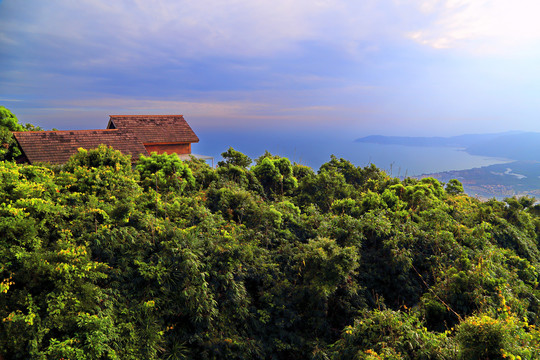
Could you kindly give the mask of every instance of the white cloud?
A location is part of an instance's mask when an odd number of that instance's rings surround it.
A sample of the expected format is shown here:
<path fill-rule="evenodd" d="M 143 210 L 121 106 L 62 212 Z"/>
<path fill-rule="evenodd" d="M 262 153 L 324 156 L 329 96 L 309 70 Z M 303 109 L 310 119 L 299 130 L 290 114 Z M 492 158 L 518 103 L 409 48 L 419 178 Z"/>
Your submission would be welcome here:
<path fill-rule="evenodd" d="M 31 51 L 40 51 L 34 57 L 44 58 L 62 54 L 64 62 L 78 69 L 115 66 L 135 67 L 159 63 L 180 63 L 186 59 L 205 57 L 256 58 L 301 53 L 309 43 L 321 43 L 348 54 L 367 56 L 384 48 L 388 42 L 398 42 L 409 39 L 434 48 L 460 48 L 475 52 L 505 52 L 512 48 L 537 43 L 540 39 L 540 23 L 536 19 L 540 6 L 538 0 L 374 0 L 353 1 L 343 0 L 180 0 L 81 0 L 19 1 L 9 0 L 0 5 L 0 46 L 18 50 L 26 46 Z"/>
<path fill-rule="evenodd" d="M 18 37 L 22 32 L 27 38 L 43 40 L 42 46 L 74 47 L 91 45 L 94 52 L 93 57 L 102 57 L 109 61 L 126 62 L 150 57 L 167 55 L 173 58 L 181 58 L 203 56 L 245 56 L 250 57 L 273 56 L 282 52 L 299 51 L 306 42 L 326 42 L 348 50 L 355 50 L 359 42 L 366 40 L 372 41 L 397 33 L 400 13 L 392 1 L 367 0 L 356 2 L 344 0 L 242 0 L 221 1 L 215 0 L 114 0 L 82 0 L 75 2 L 68 0 L 51 0 L 47 2 L 28 0 L 24 4 L 10 0 L 8 13 L 15 18 L 4 18 L 0 12 L 0 21 L 5 24 L 0 29 L 0 39 Z"/>
<path fill-rule="evenodd" d="M 437 48 L 460 48 L 478 54 L 505 54 L 512 50 L 522 50 L 532 46 L 536 46 L 540 41 L 540 22 L 538 22 L 538 14 L 540 10 L 540 3 L 536 0 L 516 0 L 512 1 L 502 0 L 427 0 L 420 3 L 418 7 L 423 13 L 431 19 L 429 24 L 409 33 L 410 38 L 422 44 Z"/>

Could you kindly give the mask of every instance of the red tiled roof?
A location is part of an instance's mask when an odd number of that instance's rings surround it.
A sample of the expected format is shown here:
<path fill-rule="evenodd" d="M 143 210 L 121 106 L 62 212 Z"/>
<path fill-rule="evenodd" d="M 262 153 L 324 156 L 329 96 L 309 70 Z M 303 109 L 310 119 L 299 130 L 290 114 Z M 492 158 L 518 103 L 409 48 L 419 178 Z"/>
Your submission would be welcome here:
<path fill-rule="evenodd" d="M 198 138 L 189 125 L 185 120 L 182 115 L 110 115 L 110 120 L 108 125 L 108 129 L 116 129 L 132 131 L 144 144 L 155 143 L 188 143 L 199 142 Z"/>
<path fill-rule="evenodd" d="M 67 162 L 70 157 L 77 152 L 78 148 L 90 149 L 95 148 L 101 144 L 112 146 L 115 150 L 119 150 L 124 154 L 131 154 L 133 160 L 137 159 L 141 153 L 146 156 L 149 155 L 141 141 L 132 133 L 128 131 L 114 130 L 78 130 L 74 131 L 39 131 L 15 132 L 13 133 L 21 148 L 24 154 L 30 163 L 41 162 L 48 162 L 54 164 L 62 164 Z"/>

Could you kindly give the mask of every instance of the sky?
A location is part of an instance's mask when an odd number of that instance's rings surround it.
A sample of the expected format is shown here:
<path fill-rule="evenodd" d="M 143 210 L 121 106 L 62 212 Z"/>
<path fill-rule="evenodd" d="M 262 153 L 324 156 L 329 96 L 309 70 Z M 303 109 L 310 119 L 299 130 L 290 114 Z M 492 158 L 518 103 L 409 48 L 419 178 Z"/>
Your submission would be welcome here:
<path fill-rule="evenodd" d="M 16 114 L 21 122 L 29 122 L 47 129 L 105 128 L 110 114 L 182 114 L 199 135 L 233 134 L 257 135 L 286 133 L 288 137 L 339 137 L 345 141 L 368 135 L 437 136 L 517 130 L 539 132 L 540 94 L 540 23 L 537 19 L 540 3 L 536 0 L 273 0 L 77 0 L 0 0 L 0 103 Z"/>

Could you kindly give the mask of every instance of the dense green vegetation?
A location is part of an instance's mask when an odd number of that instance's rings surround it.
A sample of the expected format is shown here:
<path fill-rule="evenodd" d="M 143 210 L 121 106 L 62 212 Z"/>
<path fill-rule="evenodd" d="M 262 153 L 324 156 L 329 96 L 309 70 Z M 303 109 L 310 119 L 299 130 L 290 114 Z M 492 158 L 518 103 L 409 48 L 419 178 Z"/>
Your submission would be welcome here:
<path fill-rule="evenodd" d="M 0 106 L 0 161 L 5 160 L 13 160 L 22 153 L 18 147 L 14 138 L 12 132 L 17 131 L 36 131 L 43 130 L 40 128 L 28 123 L 24 125 L 19 124 L 17 117 L 8 109 L 3 106 Z"/>
<path fill-rule="evenodd" d="M 482 202 L 463 194 L 461 184 L 455 180 L 444 186 L 434 179 L 398 181 L 371 165 L 363 168 L 333 157 L 317 171 L 267 153 L 253 162 L 246 156 L 229 148 L 216 170 L 197 160 L 182 162 L 174 155 L 143 156 L 133 168 L 129 158 L 103 145 L 97 149 L 79 151 L 65 166 L 18 165 L 9 161 L 0 162 L 0 358 L 7 359 L 504 359 L 540 359 L 540 324 L 539 259 L 540 210 L 531 197 Z"/>

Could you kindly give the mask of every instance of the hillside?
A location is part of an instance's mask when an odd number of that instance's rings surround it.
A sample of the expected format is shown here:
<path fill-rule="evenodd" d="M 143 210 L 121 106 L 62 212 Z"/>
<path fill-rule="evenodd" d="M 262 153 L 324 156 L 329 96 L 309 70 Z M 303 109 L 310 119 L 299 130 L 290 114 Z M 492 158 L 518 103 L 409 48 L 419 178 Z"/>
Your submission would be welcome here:
<path fill-rule="evenodd" d="M 502 157 L 516 160 L 529 161 L 540 161 L 540 133 L 522 133 L 520 134 L 511 134 L 492 139 L 487 140 L 467 147 L 466 151 L 471 154 L 476 155 L 483 155 L 495 157 Z"/>
<path fill-rule="evenodd" d="M 442 182 L 447 182 L 452 179 L 457 179 L 463 183 L 465 192 L 472 196 L 478 196 L 485 199 L 494 198 L 502 199 L 506 197 L 519 196 L 540 196 L 540 162 L 534 161 L 517 161 L 513 162 L 465 170 L 450 171 L 427 174 L 419 177 L 432 177 L 437 179 Z"/>
<path fill-rule="evenodd" d="M 383 136 L 377 135 L 360 138 L 354 141 L 361 142 L 385 144 L 427 147 L 448 147 L 463 148 L 469 154 L 511 159 L 523 161 L 540 161 L 540 133 L 526 132 L 505 132 L 507 133 L 484 134 L 464 135 L 449 137 L 413 137 Z"/>
<path fill-rule="evenodd" d="M 358 142 L 373 143 L 389 145 L 419 146 L 422 147 L 447 147 L 466 148 L 486 141 L 490 141 L 509 134 L 511 133 L 495 133 L 493 134 L 470 134 L 448 137 L 411 137 L 393 136 L 373 135 L 359 138 L 354 141 Z"/>
<path fill-rule="evenodd" d="M 482 202 L 463 194 L 460 182 L 452 180 L 444 189 L 435 178 L 398 180 L 373 167 L 356 167 L 344 159 L 333 158 L 317 171 L 266 153 L 253 163 L 248 157 L 229 148 L 216 170 L 199 161 L 182 163 L 173 154 L 142 157 L 133 170 L 127 157 L 107 147 L 88 151 L 82 150 L 63 166 L 29 166 L 0 161 L 0 319 L 0 357 L 6 359 L 457 359 L 539 358 L 540 335 L 536 327 L 540 322 L 539 251 L 540 208 L 529 198 Z"/>

